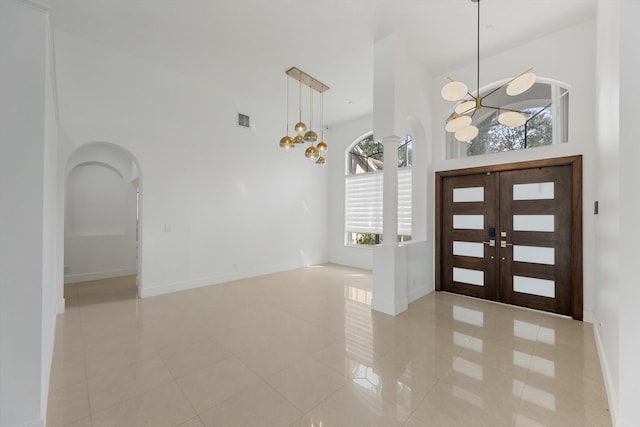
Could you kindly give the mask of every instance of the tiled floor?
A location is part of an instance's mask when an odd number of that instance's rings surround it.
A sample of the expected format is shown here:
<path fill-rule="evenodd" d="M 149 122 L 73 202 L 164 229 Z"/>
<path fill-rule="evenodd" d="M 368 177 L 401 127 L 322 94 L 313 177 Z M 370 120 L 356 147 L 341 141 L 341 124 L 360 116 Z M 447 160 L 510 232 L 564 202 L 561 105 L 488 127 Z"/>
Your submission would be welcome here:
<path fill-rule="evenodd" d="M 323 265 L 140 300 L 136 300 L 132 277 L 67 285 L 66 290 L 67 312 L 58 318 L 49 403 L 48 427 L 161 426 L 203 427 L 222 426 L 332 427 L 521 426 L 610 426 L 610 418 L 591 325 L 559 317 L 442 293 L 433 293 L 411 304 L 408 311 L 394 318 L 371 310 L 371 273 L 334 265 Z"/>

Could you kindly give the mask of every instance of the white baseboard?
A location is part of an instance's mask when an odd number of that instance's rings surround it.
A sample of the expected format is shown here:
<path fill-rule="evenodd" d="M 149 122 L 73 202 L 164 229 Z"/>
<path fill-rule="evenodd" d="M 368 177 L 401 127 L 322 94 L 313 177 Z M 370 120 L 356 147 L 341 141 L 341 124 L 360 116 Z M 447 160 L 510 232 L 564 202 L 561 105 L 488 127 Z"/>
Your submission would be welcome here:
<path fill-rule="evenodd" d="M 587 310 L 583 310 L 583 322 L 592 323 L 593 325 L 594 321 L 594 313 L 591 311 Z"/>
<path fill-rule="evenodd" d="M 606 354 L 604 348 L 600 335 L 597 319 L 593 316 L 593 326 L 596 348 L 597 349 L 606 390 L 609 406 L 611 416 L 612 426 L 616 427 L 618 403 L 617 392 L 614 386 L 612 374 L 610 372 Z"/>
<path fill-rule="evenodd" d="M 187 281 L 175 282 L 163 285 L 150 287 L 141 286 L 139 292 L 139 297 L 143 298 L 161 295 L 179 291 L 220 284 L 243 279 L 270 274 L 306 267 L 313 265 L 321 264 L 322 262 L 305 265 L 286 265 L 274 266 L 262 269 L 257 269 L 246 271 L 241 271 L 196 279 Z"/>
<path fill-rule="evenodd" d="M 85 273 L 73 274 L 66 274 L 64 278 L 64 284 L 81 282 L 93 280 L 98 280 L 119 277 L 133 275 L 137 274 L 137 268 L 128 268 L 130 269 L 125 269 L 106 271 Z"/>
<path fill-rule="evenodd" d="M 422 287 L 417 287 L 411 290 L 408 295 L 408 299 L 409 303 L 411 303 L 429 294 L 434 291 L 434 289 L 427 286 L 420 286 Z"/>
<path fill-rule="evenodd" d="M 387 301 L 374 298 L 372 301 L 371 309 L 377 311 L 393 316 L 395 316 L 407 310 L 408 306 L 408 300 L 406 299 L 398 301 L 386 300 Z"/>

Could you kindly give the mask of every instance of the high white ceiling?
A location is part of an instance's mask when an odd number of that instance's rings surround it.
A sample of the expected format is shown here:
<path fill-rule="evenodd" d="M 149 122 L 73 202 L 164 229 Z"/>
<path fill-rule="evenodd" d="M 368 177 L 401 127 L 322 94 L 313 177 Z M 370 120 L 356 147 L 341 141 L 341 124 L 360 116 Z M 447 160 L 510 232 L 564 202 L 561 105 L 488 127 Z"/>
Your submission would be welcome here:
<path fill-rule="evenodd" d="M 433 76 L 475 61 L 476 43 L 476 4 L 469 0 L 51 0 L 54 27 L 192 75 L 197 78 L 210 79 L 227 88 L 249 91 L 258 101 L 283 98 L 285 83 L 284 71 L 295 65 L 331 87 L 324 97 L 324 120 L 329 125 L 366 114 L 372 110 L 372 70 L 374 41 L 395 32 L 409 43 L 410 50 Z M 489 56 L 501 50 L 590 19 L 595 15 L 596 0 L 481 0 L 481 56 Z"/>

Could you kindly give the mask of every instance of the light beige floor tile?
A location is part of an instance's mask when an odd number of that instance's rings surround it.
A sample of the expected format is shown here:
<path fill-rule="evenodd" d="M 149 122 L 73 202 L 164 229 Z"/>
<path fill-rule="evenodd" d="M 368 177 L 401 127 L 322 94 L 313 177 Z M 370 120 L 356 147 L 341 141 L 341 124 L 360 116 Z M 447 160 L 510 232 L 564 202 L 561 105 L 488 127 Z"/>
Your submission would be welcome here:
<path fill-rule="evenodd" d="M 142 341 L 135 336 L 129 336 L 122 339 L 115 340 L 103 344 L 98 348 L 90 351 L 85 354 L 85 360 L 87 377 L 92 378 L 96 376 L 108 374 L 123 367 L 142 360 L 148 359 L 157 355 L 155 348 L 147 342 Z"/>
<path fill-rule="evenodd" d="M 611 427 L 611 415 L 609 411 L 601 409 L 586 407 L 581 410 L 569 412 L 553 408 L 549 405 L 552 401 L 547 401 L 543 403 L 539 401 L 535 403 L 527 401 L 523 401 L 515 422 L 515 427 Z"/>
<path fill-rule="evenodd" d="M 138 426 L 173 427 L 192 419 L 196 414 L 176 383 L 172 382 L 157 387 L 151 390 L 103 411 L 92 414 L 93 427 L 121 427 Z"/>
<path fill-rule="evenodd" d="M 196 417 L 192 419 L 183 424 L 179 424 L 181 425 L 178 427 L 205 427 L 204 423 L 201 421 L 200 417 Z"/>
<path fill-rule="evenodd" d="M 260 378 L 236 358 L 232 357 L 215 364 L 193 372 L 186 376 L 178 379 L 178 383 L 191 403 L 198 413 L 200 413 L 244 391 L 247 387 L 251 387 L 261 382 Z"/>
<path fill-rule="evenodd" d="M 265 383 L 260 383 L 246 389 L 241 393 L 203 413 L 200 416 L 206 427 L 251 427 L 255 426 L 272 427 L 287 426 L 303 414 L 270 386 Z"/>
<path fill-rule="evenodd" d="M 403 427 L 428 427 L 427 424 L 424 423 L 415 418 L 411 417 L 404 423 Z"/>
<path fill-rule="evenodd" d="M 292 342 L 281 337 L 277 337 L 272 340 L 252 345 L 235 355 L 253 371 L 264 379 L 265 379 L 311 354 L 312 351 L 299 345 L 297 341 Z"/>
<path fill-rule="evenodd" d="M 309 357 L 292 365 L 269 378 L 268 382 L 299 409 L 305 412 L 308 411 L 330 395 L 343 385 L 348 380 L 343 376 L 339 375 L 311 357 Z"/>
<path fill-rule="evenodd" d="M 411 415 L 429 426 L 472 426 L 503 427 L 512 426 L 516 418 L 523 385 L 518 383 L 514 385 L 510 379 L 503 379 L 499 374 L 491 378 L 482 377 L 481 381 L 474 376 L 467 378 L 463 375 L 442 378 Z M 498 384 L 491 384 L 493 380 L 498 380 Z"/>
<path fill-rule="evenodd" d="M 335 393 L 308 412 L 305 417 L 294 424 L 295 427 L 302 426 L 312 427 L 321 425 L 326 426 L 373 427 L 389 427 L 400 426 L 406 421 L 409 414 L 380 398 L 376 392 L 372 392 L 371 387 L 351 382 L 342 387 Z"/>
<path fill-rule="evenodd" d="M 65 427 L 92 427 L 91 417 L 88 417 L 83 419 L 69 424 L 65 424 Z"/>
<path fill-rule="evenodd" d="M 48 411 L 47 416 L 48 421 L 47 425 L 55 427 L 62 426 L 78 421 L 82 420 L 90 415 L 89 399 L 86 381 L 80 383 L 60 388 L 49 393 Z"/>
<path fill-rule="evenodd" d="M 137 300 L 134 276 L 64 286 L 68 311 L 57 319 L 50 389 L 49 426 L 161 425 L 205 427 L 193 407 L 206 415 L 206 425 L 289 425 L 293 427 L 342 426 L 491 426 L 610 426 L 608 405 L 591 325 L 566 318 L 446 293 L 432 293 L 410 304 L 408 311 L 394 317 L 370 310 L 372 274 L 368 271 L 327 264 Z M 162 416 L 165 409 L 174 415 Z"/>
<path fill-rule="evenodd" d="M 107 374 L 88 379 L 89 398 L 92 412 L 100 411 L 163 384 L 173 381 L 173 377 L 158 356 L 152 358 L 139 361 L 133 364 L 122 367 Z"/>
<path fill-rule="evenodd" d="M 86 377 L 84 360 L 84 356 L 81 353 L 73 358 L 69 357 L 59 356 L 58 354 L 54 355 L 54 359 L 52 364 L 50 380 L 50 390 L 56 390 L 63 387 L 83 382 L 86 382 Z"/>
<path fill-rule="evenodd" d="M 168 346 L 159 351 L 160 356 L 175 378 L 183 377 L 192 372 L 223 360 L 231 356 L 232 352 L 215 339 L 205 339 L 185 346 L 175 345 Z"/>

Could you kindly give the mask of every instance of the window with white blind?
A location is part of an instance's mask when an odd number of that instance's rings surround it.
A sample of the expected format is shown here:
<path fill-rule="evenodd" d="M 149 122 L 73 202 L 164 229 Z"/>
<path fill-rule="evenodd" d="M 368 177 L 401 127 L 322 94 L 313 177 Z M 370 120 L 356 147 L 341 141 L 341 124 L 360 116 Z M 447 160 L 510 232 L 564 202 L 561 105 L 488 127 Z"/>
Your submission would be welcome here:
<path fill-rule="evenodd" d="M 381 243 L 383 230 L 383 160 L 382 145 L 373 140 L 373 135 L 369 134 L 352 145 L 347 151 L 347 170 L 348 174 L 345 178 L 345 217 L 346 245 L 372 245 Z M 412 172 L 411 167 L 412 141 L 409 135 L 399 146 L 398 164 L 400 168 L 398 172 L 398 241 L 406 241 L 411 239 L 411 226 Z"/>

